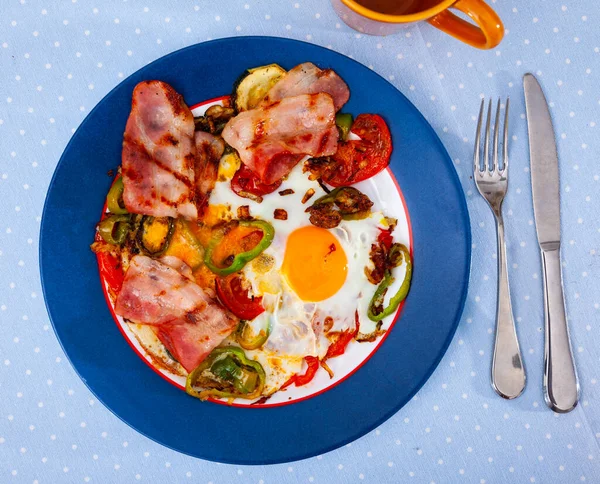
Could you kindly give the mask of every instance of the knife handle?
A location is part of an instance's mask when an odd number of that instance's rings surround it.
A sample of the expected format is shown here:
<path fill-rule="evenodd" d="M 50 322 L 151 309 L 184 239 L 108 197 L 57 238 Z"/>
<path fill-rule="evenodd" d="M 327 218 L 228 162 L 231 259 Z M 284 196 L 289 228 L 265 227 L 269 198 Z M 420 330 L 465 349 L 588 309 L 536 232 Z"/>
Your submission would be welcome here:
<path fill-rule="evenodd" d="M 492 366 L 492 385 L 495 391 L 502 397 L 508 399 L 513 399 L 517 397 L 523 392 L 526 382 L 526 376 L 518 341 L 511 305 L 504 233 L 504 225 L 502 215 L 499 210 L 496 216 L 496 222 L 498 245 L 498 280 L 496 318 L 496 328 Z"/>
<path fill-rule="evenodd" d="M 547 405 L 555 412 L 564 413 L 571 411 L 577 404 L 579 396 L 579 385 L 575 365 L 572 354 L 566 315 L 562 283 L 560 256 L 560 245 L 549 249 L 542 249 L 542 256 L 544 280 L 545 345 L 544 384 L 544 393 Z"/>

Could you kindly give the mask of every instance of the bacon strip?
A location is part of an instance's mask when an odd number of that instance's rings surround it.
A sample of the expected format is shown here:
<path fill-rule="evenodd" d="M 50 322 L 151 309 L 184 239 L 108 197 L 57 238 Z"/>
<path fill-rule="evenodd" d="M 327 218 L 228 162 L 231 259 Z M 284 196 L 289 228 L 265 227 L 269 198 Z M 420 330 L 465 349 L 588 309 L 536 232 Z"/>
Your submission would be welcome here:
<path fill-rule="evenodd" d="M 333 98 L 336 111 L 339 111 L 344 104 L 348 101 L 350 94 L 348 86 L 339 75 L 330 69 L 322 70 L 310 62 L 299 65 L 290 70 L 285 76 L 270 89 L 267 95 L 261 103 L 261 106 L 266 106 L 287 97 L 291 97 L 303 94 L 328 93 Z"/>
<path fill-rule="evenodd" d="M 338 132 L 335 122 L 335 111 L 333 101 L 330 95 L 325 93 L 318 93 L 288 97 L 269 106 L 243 112 L 230 120 L 223 131 L 222 136 L 227 143 L 237 150 L 243 163 L 251 170 L 256 173 L 263 183 L 272 184 L 288 174 L 304 155 L 317 156 L 333 155 L 337 151 Z"/>
<path fill-rule="evenodd" d="M 223 325 L 219 319 L 212 318 L 205 313 L 196 311 L 188 314 L 184 320 L 175 320 L 160 326 L 156 330 L 157 337 L 180 364 L 189 372 L 193 371 L 212 351 L 224 339 L 234 330 L 237 325 L 238 321 L 231 325 Z"/>
<path fill-rule="evenodd" d="M 124 185 L 123 200 L 128 211 L 145 215 L 174 217 L 181 216 L 194 221 L 197 217 L 197 210 L 194 201 L 194 170 L 196 150 L 193 142 L 194 130 L 193 115 L 181 96 L 168 84 L 155 80 L 141 82 L 134 88 L 131 112 L 125 129 L 122 155 L 122 170 Z"/>
<path fill-rule="evenodd" d="M 208 200 L 217 180 L 219 163 L 221 157 L 224 151 L 225 145 L 223 140 L 214 136 L 209 133 L 199 131 L 195 133 L 196 159 L 195 170 L 196 200 L 196 206 L 199 214 L 203 214 L 208 204 Z"/>
<path fill-rule="evenodd" d="M 211 298 L 191 279 L 189 267 L 175 257 L 166 257 L 162 262 L 143 255 L 136 255 L 131 261 L 115 305 L 115 313 L 135 323 L 153 325 L 159 338 L 178 361 L 190 372 L 194 368 L 235 329 L 239 321 Z"/>

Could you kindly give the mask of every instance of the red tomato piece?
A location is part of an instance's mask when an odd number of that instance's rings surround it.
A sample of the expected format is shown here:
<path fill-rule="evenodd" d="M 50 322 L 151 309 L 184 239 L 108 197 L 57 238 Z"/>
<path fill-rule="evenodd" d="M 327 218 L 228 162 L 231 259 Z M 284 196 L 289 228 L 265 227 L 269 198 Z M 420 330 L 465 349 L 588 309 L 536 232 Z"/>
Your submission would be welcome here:
<path fill-rule="evenodd" d="M 262 297 L 250 297 L 247 289 L 243 287 L 242 282 L 239 276 L 233 274 L 223 278 L 216 278 L 216 289 L 217 295 L 222 304 L 232 313 L 239 318 L 245 320 L 252 320 L 265 311 L 262 305 Z"/>
<path fill-rule="evenodd" d="M 380 228 L 379 229 L 380 233 L 378 237 L 378 242 L 385 246 L 388 251 L 391 247 L 393 243 L 393 238 L 391 234 L 391 230 L 390 229 L 384 230 Z"/>
<path fill-rule="evenodd" d="M 296 378 L 296 375 L 292 375 L 280 388 L 280 390 L 281 390 L 291 385 L 295 382 Z"/>
<path fill-rule="evenodd" d="M 388 165 L 392 150 L 391 135 L 387 125 L 381 116 L 374 114 L 360 114 L 355 120 L 351 128 L 351 132 L 359 136 L 361 140 L 351 140 L 339 143 L 337 153 L 331 157 L 335 163 L 335 168 L 328 173 L 324 174 L 323 179 L 326 183 L 335 187 L 350 185 L 368 179 L 381 171 Z"/>
<path fill-rule="evenodd" d="M 295 375 L 295 385 L 300 386 L 308 384 L 314 377 L 320 365 L 319 363 L 319 359 L 315 357 L 311 356 L 307 356 L 304 358 L 308 366 L 308 367 L 304 375 Z"/>
<path fill-rule="evenodd" d="M 259 177 L 251 170 L 242 164 L 233 176 L 231 183 L 231 187 L 234 192 L 239 195 L 248 198 L 246 194 L 250 194 L 257 197 L 274 192 L 280 186 L 282 182 L 281 180 L 269 185 L 262 183 Z"/>
<path fill-rule="evenodd" d="M 360 326 L 358 316 L 358 312 L 355 312 L 355 329 L 352 331 L 348 330 L 341 333 L 336 341 L 329 346 L 325 359 L 332 358 L 342 355 L 345 351 L 347 346 L 355 337 L 358 334 Z"/>
<path fill-rule="evenodd" d="M 315 376 L 320 365 L 319 359 L 315 357 L 311 356 L 306 356 L 304 359 L 308 366 L 306 372 L 302 375 L 296 374 L 291 377 L 282 385 L 280 389 L 283 389 L 293 384 L 297 386 L 302 386 L 308 384 Z"/>
<path fill-rule="evenodd" d="M 118 294 L 122 286 L 124 278 L 124 274 L 121 262 L 119 259 L 108 252 L 99 252 L 97 255 L 100 273 L 106 282 L 110 291 L 114 295 Z"/>
<path fill-rule="evenodd" d="M 356 334 L 356 331 L 349 331 L 349 330 L 341 333 L 336 341 L 332 344 L 329 347 L 326 355 L 326 359 L 335 357 L 339 356 L 343 354 L 349 342 L 353 339 Z"/>

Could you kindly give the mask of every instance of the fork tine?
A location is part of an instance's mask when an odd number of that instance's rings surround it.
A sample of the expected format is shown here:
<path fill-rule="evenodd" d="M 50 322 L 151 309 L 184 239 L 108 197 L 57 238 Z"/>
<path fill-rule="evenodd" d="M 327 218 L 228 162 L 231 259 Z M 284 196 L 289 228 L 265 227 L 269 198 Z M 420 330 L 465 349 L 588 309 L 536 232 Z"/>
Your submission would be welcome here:
<path fill-rule="evenodd" d="M 509 110 L 509 105 L 511 99 L 507 98 L 505 110 L 504 130 L 503 135 L 503 173 L 505 173 L 508 168 L 508 132 Z"/>
<path fill-rule="evenodd" d="M 494 130 L 493 144 L 492 163 L 492 172 L 499 172 L 498 161 L 498 146 L 500 127 L 500 110 L 501 106 L 500 99 L 498 99 L 495 119 Z"/>
<path fill-rule="evenodd" d="M 474 175 L 481 171 L 480 158 L 480 136 L 483 116 L 484 106 L 485 101 L 482 98 L 480 109 L 475 138 L 475 143 L 474 154 L 473 165 Z"/>
<path fill-rule="evenodd" d="M 490 172 L 489 163 L 489 149 L 490 133 L 491 115 L 491 111 L 492 103 L 490 98 L 488 106 L 485 131 L 484 148 L 484 170 Z"/>

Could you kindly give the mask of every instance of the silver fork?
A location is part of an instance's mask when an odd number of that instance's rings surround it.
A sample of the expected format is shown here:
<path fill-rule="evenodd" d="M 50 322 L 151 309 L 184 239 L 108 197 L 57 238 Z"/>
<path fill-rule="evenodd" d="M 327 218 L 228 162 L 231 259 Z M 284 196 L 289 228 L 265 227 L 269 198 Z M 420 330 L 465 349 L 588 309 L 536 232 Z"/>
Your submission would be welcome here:
<path fill-rule="evenodd" d="M 511 307 L 502 211 L 502 204 L 508 188 L 508 123 L 509 101 L 507 98 L 505 110 L 502 150 L 502 169 L 499 165 L 499 142 L 501 102 L 498 100 L 493 131 L 492 164 L 491 169 L 489 162 L 492 101 L 488 106 L 483 147 L 483 168 L 480 163 L 480 141 L 485 102 L 482 100 L 477 127 L 474 154 L 474 179 L 479 192 L 488 203 L 495 217 L 498 249 L 498 278 L 495 341 L 491 375 L 493 388 L 502 397 L 509 399 L 517 398 L 524 390 L 526 378 L 518 341 Z"/>

